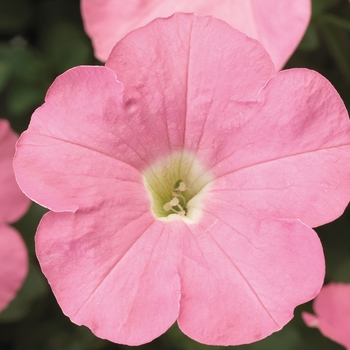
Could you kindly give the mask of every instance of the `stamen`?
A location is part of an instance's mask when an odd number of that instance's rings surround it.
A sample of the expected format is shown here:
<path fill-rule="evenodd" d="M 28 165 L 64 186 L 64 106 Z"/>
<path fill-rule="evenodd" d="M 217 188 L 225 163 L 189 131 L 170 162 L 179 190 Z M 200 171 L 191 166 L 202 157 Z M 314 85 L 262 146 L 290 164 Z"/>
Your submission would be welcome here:
<path fill-rule="evenodd" d="M 178 207 L 182 210 L 183 210 L 182 206 L 179 204 L 177 204 L 177 208 Z"/>
<path fill-rule="evenodd" d="M 185 216 L 186 215 L 185 210 L 184 212 L 183 210 L 179 211 L 173 208 L 170 210 L 177 214 L 183 216 Z"/>
<path fill-rule="evenodd" d="M 174 197 L 179 197 L 183 200 L 185 207 L 187 203 L 187 202 L 186 198 L 177 191 L 179 190 L 173 190 L 172 193 Z"/>
<path fill-rule="evenodd" d="M 182 192 L 186 191 L 187 188 L 185 183 L 184 182 L 180 182 L 178 189 L 178 190 Z"/>
<path fill-rule="evenodd" d="M 172 191 L 173 198 L 168 202 L 163 205 L 163 209 L 168 212 L 171 211 L 177 214 L 182 216 L 186 216 L 186 210 L 183 208 L 186 208 L 187 202 L 186 197 L 180 193 L 184 192 L 188 189 L 186 185 L 182 180 L 178 180 L 175 184 L 174 188 Z M 179 197 L 182 201 L 182 206 L 180 203 Z M 173 207 L 178 207 L 176 208 Z"/>
<path fill-rule="evenodd" d="M 164 210 L 167 211 L 173 210 L 174 211 L 173 207 L 179 205 L 179 199 L 175 197 L 171 201 L 164 204 L 163 207 Z"/>
<path fill-rule="evenodd" d="M 166 211 L 171 211 L 179 215 L 184 216 L 186 215 L 186 213 L 183 209 L 179 203 L 177 206 L 177 208 L 178 206 L 180 210 L 176 209 L 172 207 L 171 206 L 170 202 L 166 203 L 163 207 Z"/>
<path fill-rule="evenodd" d="M 172 206 L 176 206 L 179 205 L 179 199 L 175 197 L 176 198 L 174 198 L 169 202 Z"/>
<path fill-rule="evenodd" d="M 166 202 L 163 206 L 163 208 L 165 211 L 169 211 L 172 210 L 172 206 L 169 201 L 167 204 Z"/>

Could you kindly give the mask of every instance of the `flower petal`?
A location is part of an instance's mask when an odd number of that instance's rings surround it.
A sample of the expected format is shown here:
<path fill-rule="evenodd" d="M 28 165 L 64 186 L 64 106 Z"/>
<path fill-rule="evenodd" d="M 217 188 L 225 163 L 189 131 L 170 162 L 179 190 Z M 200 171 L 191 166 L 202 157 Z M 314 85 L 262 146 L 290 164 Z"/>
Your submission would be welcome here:
<path fill-rule="evenodd" d="M 225 21 L 233 27 L 260 41 L 268 51 L 272 58 L 277 69 L 281 69 L 295 49 L 303 35 L 310 19 L 311 11 L 311 0 L 266 0 L 262 1 L 258 0 L 179 0 L 175 1 L 165 0 L 131 0 L 127 2 L 120 0 L 81 0 L 81 9 L 85 30 L 92 39 L 96 56 L 103 61 L 106 61 L 114 45 L 131 30 L 145 25 L 157 17 L 167 17 L 176 12 L 193 12 L 200 16 L 211 15 Z"/>
<path fill-rule="evenodd" d="M 0 228 L 0 306 L 0 311 L 3 310 L 14 297 L 21 285 L 27 273 L 28 269 L 27 251 L 24 243 L 17 231 L 11 227 L 3 225 Z"/>
<path fill-rule="evenodd" d="M 321 292 L 316 298 L 313 305 L 314 310 L 317 316 L 304 312 L 302 316 L 306 324 L 311 327 L 317 327 L 323 335 L 343 345 L 348 349 L 350 349 L 350 336 L 349 332 L 350 326 L 350 285 L 342 283 L 330 283 L 322 288 Z"/>
<path fill-rule="evenodd" d="M 191 1 L 183 0 L 172 1 L 166 0 L 129 0 L 126 5 L 125 2 L 116 0 L 87 0 L 89 1 L 81 0 L 81 10 L 86 32 L 91 37 L 95 51 L 96 57 L 103 61 L 106 61 L 115 44 L 131 31 L 147 24 L 158 17 L 168 17 L 172 15 L 176 12 L 184 12 L 188 13 L 193 12 L 201 16 L 210 15 L 225 21 L 238 29 L 255 38 L 259 37 L 258 36 L 252 3 L 245 0 L 195 0 Z"/>
<path fill-rule="evenodd" d="M 311 17 L 311 1 L 307 0 L 296 0 L 292 1 L 288 0 L 270 0 L 266 1 L 256 0 L 251 0 L 254 12 L 254 16 L 258 30 L 258 37 L 253 36 L 259 40 L 269 53 L 274 63 L 277 70 L 279 70 L 283 67 L 298 45 L 306 30 Z M 241 30 L 240 27 L 236 27 Z"/>
<path fill-rule="evenodd" d="M 178 322 L 182 331 L 192 338 L 200 342 L 213 345 L 233 345 L 257 341 L 282 328 L 293 316 L 293 311 L 296 306 L 315 297 L 322 286 L 324 274 L 324 261 L 322 247 L 315 232 L 299 221 L 287 220 L 272 220 L 259 222 L 252 217 L 237 216 L 229 222 L 225 222 L 207 212 L 200 227 L 191 226 L 184 240 L 184 257 L 181 271 L 182 293 Z"/>
<path fill-rule="evenodd" d="M 140 133 L 136 130 L 138 141 L 149 137 L 149 142 L 145 144 L 149 148 L 156 144 L 159 149 L 157 157 L 168 155 L 172 151 L 182 151 L 183 147 L 195 154 L 200 144 L 209 150 L 213 150 L 218 140 L 202 137 L 207 120 L 215 119 L 217 123 L 223 124 L 223 113 L 229 104 L 233 110 L 238 101 L 248 101 L 256 99 L 259 91 L 275 72 L 272 62 L 261 45 L 219 20 L 208 17 L 203 18 L 187 14 L 176 14 L 170 19 L 160 19 L 151 23 L 145 27 L 129 34 L 115 46 L 106 64 L 115 71 L 120 81 L 124 83 L 128 118 L 139 126 Z M 157 153 L 153 149 L 149 149 L 152 155 Z M 156 124 L 153 118 L 157 118 Z"/>
<path fill-rule="evenodd" d="M 9 124 L 6 120 L 0 119 L 0 174 L 1 191 L 0 192 L 0 223 L 10 223 L 17 220 L 25 213 L 29 206 L 30 201 L 21 191 L 18 186 L 13 171 L 12 162 L 15 152 L 15 144 L 18 138 L 18 135 L 12 131 Z"/>
<path fill-rule="evenodd" d="M 133 131 L 124 124 L 121 101 L 123 88 L 121 83 L 117 81 L 115 75 L 110 69 L 103 67 L 79 67 L 70 70 L 57 78 L 47 94 L 45 104 L 36 110 L 32 117 L 28 130 L 22 134 L 17 146 L 18 150 L 14 163 L 17 178 L 22 188 L 28 196 L 42 205 L 56 211 L 68 210 L 73 211 L 80 207 L 97 206 L 109 197 L 123 198 L 123 194 L 128 192 L 128 200 L 135 200 L 134 205 L 142 205 L 137 198 L 141 192 L 145 193 L 142 176 L 134 166 L 144 167 L 144 160 L 138 155 L 139 143 L 133 136 Z"/>
<path fill-rule="evenodd" d="M 176 320 L 179 308 L 180 284 L 178 273 L 179 251 L 179 237 L 174 226 L 165 226 L 163 222 L 154 219 L 151 214 L 132 211 L 119 212 L 117 207 L 105 205 L 103 210 L 71 213 L 49 213 L 45 215 L 40 224 L 36 238 L 37 255 L 44 273 L 48 277 L 53 291 L 63 311 L 74 323 L 87 325 L 97 336 L 119 343 L 136 345 L 148 342 L 165 332 Z M 178 225 L 183 225 L 181 220 Z"/>
<path fill-rule="evenodd" d="M 341 215 L 350 199 L 350 126 L 348 114 L 342 101 L 336 91 L 327 80 L 315 72 L 301 69 L 294 69 L 279 73 L 269 81 L 259 94 L 258 103 L 247 108 L 247 115 L 232 133 L 233 140 L 228 148 L 219 153 L 220 147 L 215 151 L 216 159 L 221 159 L 212 171 L 217 178 L 212 189 L 212 196 L 237 208 L 243 207 L 259 216 L 298 218 L 310 226 L 315 227 L 333 220 Z M 221 130 L 218 125 L 216 134 L 225 135 L 226 130 Z M 208 125 L 213 134 L 214 125 Z"/>

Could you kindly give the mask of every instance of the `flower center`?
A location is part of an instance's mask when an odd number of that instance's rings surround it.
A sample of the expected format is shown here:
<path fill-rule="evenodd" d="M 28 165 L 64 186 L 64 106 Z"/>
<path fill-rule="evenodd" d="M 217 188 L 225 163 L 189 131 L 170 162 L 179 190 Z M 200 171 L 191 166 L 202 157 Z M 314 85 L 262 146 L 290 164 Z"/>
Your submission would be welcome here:
<path fill-rule="evenodd" d="M 187 193 L 188 195 L 188 190 L 185 183 L 181 180 L 178 180 L 175 184 L 174 188 L 172 191 L 173 198 L 168 202 L 163 205 L 163 209 L 167 212 L 173 212 L 182 216 L 186 216 L 187 212 L 187 199 L 189 196 L 185 194 Z"/>
<path fill-rule="evenodd" d="M 186 152 L 178 152 L 160 160 L 146 169 L 143 173 L 145 181 L 145 186 L 149 192 L 152 205 L 152 211 L 156 218 L 163 219 L 174 219 L 178 217 L 190 219 L 196 221 L 200 214 L 203 201 L 203 196 L 207 191 L 209 184 L 213 178 L 198 162 L 193 155 Z"/>

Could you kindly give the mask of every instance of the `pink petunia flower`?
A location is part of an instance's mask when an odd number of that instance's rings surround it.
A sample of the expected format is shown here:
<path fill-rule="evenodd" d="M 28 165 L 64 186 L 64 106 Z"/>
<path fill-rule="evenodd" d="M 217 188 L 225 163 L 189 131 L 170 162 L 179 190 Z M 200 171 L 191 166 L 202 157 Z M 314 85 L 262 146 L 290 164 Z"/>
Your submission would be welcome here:
<path fill-rule="evenodd" d="M 20 287 L 27 273 L 28 265 L 26 247 L 19 234 L 15 229 L 6 225 L 19 219 L 26 211 L 29 205 L 29 200 L 20 190 L 15 179 L 12 166 L 12 161 L 15 151 L 15 146 L 18 136 L 11 130 L 7 120 L 0 120 L 0 182 L 1 186 L 0 193 L 0 311 L 4 309 L 13 298 Z"/>
<path fill-rule="evenodd" d="M 350 348 L 350 285 L 342 283 L 330 283 L 322 288 L 321 292 L 314 301 L 313 306 L 316 316 L 306 312 L 302 313 L 302 316 L 306 324 L 310 327 L 317 327 L 323 335 L 344 346 L 349 350 Z"/>
<path fill-rule="evenodd" d="M 281 69 L 295 50 L 306 30 L 311 16 L 311 0 L 305 0 L 184 0 L 81 0 L 81 11 L 86 33 L 91 37 L 96 57 L 102 61 L 106 61 L 114 45 L 131 30 L 145 25 L 157 17 L 167 17 L 176 12 L 193 12 L 199 15 L 211 15 L 223 20 L 235 28 L 243 32 L 247 35 L 260 41 L 270 55 L 277 69 Z"/>
<path fill-rule="evenodd" d="M 177 13 L 168 19 L 158 19 L 130 33 L 114 47 L 105 67 L 76 67 L 59 76 L 48 91 L 45 102 L 33 115 L 28 129 L 20 138 L 14 164 L 18 182 L 28 196 L 51 210 L 42 219 L 36 235 L 36 250 L 41 266 L 63 311 L 74 323 L 86 325 L 98 336 L 115 342 L 135 345 L 148 342 L 162 334 L 177 320 L 182 331 L 195 340 L 209 344 L 231 345 L 257 341 L 280 329 L 292 318 L 295 306 L 314 298 L 322 287 L 324 273 L 324 257 L 318 237 L 310 227 L 326 223 L 341 215 L 350 198 L 350 124 L 344 104 L 330 83 L 316 72 L 304 69 L 289 70 L 276 73 L 270 58 L 261 45 L 218 19 Z"/>

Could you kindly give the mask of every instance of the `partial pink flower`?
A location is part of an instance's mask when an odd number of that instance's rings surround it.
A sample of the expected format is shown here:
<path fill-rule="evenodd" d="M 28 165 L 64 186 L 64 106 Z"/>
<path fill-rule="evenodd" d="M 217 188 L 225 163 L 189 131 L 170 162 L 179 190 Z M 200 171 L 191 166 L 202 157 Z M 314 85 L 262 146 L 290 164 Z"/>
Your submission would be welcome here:
<path fill-rule="evenodd" d="M 295 50 L 306 30 L 311 16 L 311 0 L 305 0 L 185 0 L 81 0 L 81 11 L 86 32 L 92 40 L 96 57 L 102 61 L 106 61 L 112 49 L 117 42 L 130 31 L 145 25 L 157 17 L 167 17 L 176 12 L 193 12 L 199 15 L 211 15 L 223 20 L 235 28 L 260 41 L 269 53 L 277 69 L 281 69 Z"/>
<path fill-rule="evenodd" d="M 0 312 L 4 309 L 15 296 L 24 281 L 28 268 L 28 263 L 26 246 L 18 232 L 13 228 L 4 224 L 0 225 Z"/>
<path fill-rule="evenodd" d="M 294 69 L 276 73 L 272 61 L 260 44 L 216 18 L 177 14 L 167 19 L 159 19 L 130 33 L 115 46 L 105 67 L 76 67 L 59 76 L 48 91 L 45 103 L 35 111 L 28 129 L 20 138 L 14 165 L 19 184 L 29 197 L 51 210 L 42 219 L 36 235 L 36 249 L 40 264 L 64 313 L 75 323 L 88 326 L 98 336 L 119 343 L 134 345 L 148 342 L 165 332 L 176 320 L 184 333 L 201 343 L 231 345 L 257 341 L 280 329 L 292 318 L 295 306 L 314 298 L 322 287 L 324 274 L 324 257 L 318 237 L 310 227 L 326 223 L 341 215 L 350 198 L 350 124 L 344 104 L 330 83 L 316 72 L 305 69 Z"/>
<path fill-rule="evenodd" d="M 310 327 L 317 327 L 323 335 L 342 345 L 347 349 L 350 349 L 350 284 L 338 283 L 330 283 L 322 288 L 321 292 L 316 298 L 313 304 L 313 306 L 316 316 L 306 312 L 303 313 L 302 316 L 306 324 Z"/>
<path fill-rule="evenodd" d="M 26 248 L 18 232 L 14 229 L 5 225 L 19 219 L 26 211 L 29 205 L 29 200 L 20 190 L 16 182 L 12 166 L 12 161 L 15 151 L 15 144 L 19 136 L 13 132 L 10 127 L 8 121 L 0 119 L 0 185 L 1 183 L 0 192 L 0 311 L 4 309 L 13 298 L 20 287 L 26 275 L 28 267 Z"/>
<path fill-rule="evenodd" d="M 18 137 L 16 133 L 12 131 L 8 122 L 4 119 L 0 119 L 0 182 L 1 186 L 0 193 L 0 223 L 11 223 L 17 221 L 27 211 L 30 201 L 23 193 L 18 186 L 15 178 L 12 163 L 15 152 L 15 147 Z"/>

